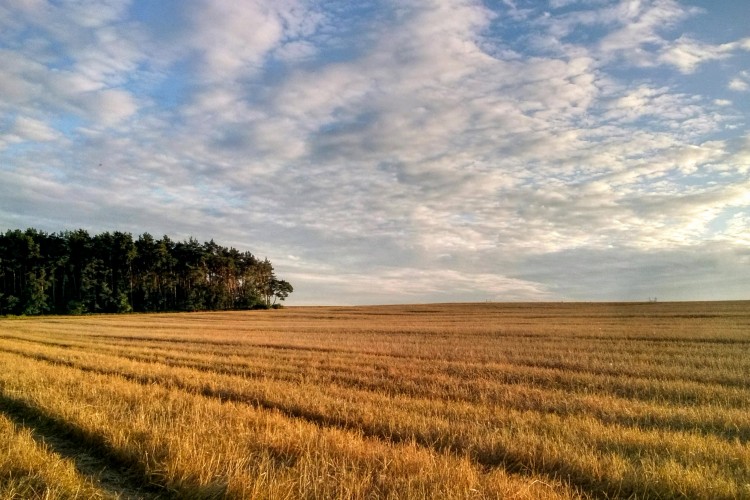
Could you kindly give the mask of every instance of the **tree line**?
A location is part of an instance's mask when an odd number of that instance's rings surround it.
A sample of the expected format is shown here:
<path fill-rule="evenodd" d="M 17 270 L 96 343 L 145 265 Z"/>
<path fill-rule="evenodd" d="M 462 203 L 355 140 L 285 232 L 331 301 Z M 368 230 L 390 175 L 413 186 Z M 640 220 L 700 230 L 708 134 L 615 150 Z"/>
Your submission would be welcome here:
<path fill-rule="evenodd" d="M 146 232 L 135 239 L 130 233 L 106 232 L 92 236 L 83 229 L 50 234 L 31 228 L 24 230 L 9 230 L 0 236 L 0 315 L 70 314 L 247 309 L 271 307 L 284 300 L 293 290 L 292 285 L 276 277 L 272 264 L 268 259 L 259 260 L 250 253 L 218 245 L 213 241 L 201 243 L 192 238 L 177 243 L 165 235 L 158 240 Z"/>

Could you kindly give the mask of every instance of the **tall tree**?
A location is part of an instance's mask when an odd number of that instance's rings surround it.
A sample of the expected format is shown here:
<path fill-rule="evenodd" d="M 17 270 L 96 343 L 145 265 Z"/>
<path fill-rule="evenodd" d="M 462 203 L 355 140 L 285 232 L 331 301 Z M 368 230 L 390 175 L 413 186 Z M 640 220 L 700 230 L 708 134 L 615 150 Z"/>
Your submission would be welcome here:
<path fill-rule="evenodd" d="M 272 291 L 274 298 L 272 306 L 276 304 L 276 300 L 284 301 L 293 291 L 292 285 L 288 281 L 274 279 L 271 286 Z"/>

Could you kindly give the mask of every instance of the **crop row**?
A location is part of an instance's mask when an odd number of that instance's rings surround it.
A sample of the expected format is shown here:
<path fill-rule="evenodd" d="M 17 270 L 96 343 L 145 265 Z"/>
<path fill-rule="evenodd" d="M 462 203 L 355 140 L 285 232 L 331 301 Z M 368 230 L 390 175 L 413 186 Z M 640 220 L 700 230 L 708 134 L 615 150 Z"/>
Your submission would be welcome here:
<path fill-rule="evenodd" d="M 500 469 L 484 472 L 465 458 L 432 452 L 412 442 L 388 443 L 365 437 L 359 432 L 323 426 L 239 402 L 209 398 L 159 384 L 143 384 L 118 376 L 99 374 L 23 358 L 10 354 L 0 354 L 0 363 L 10 368 L 0 373 L 0 386 L 5 407 L 25 408 L 24 418 L 36 417 L 56 422 L 70 438 L 86 445 L 110 462 L 140 475 L 144 484 L 160 488 L 163 497 L 200 498 L 224 496 L 240 498 L 345 498 L 384 497 L 501 498 L 511 496 L 518 498 L 569 498 L 576 496 L 574 491 L 551 479 L 531 476 L 515 476 Z"/>
<path fill-rule="evenodd" d="M 697 467 L 715 470 L 714 479 L 737 488 L 749 479 L 746 472 L 750 457 L 746 441 L 750 424 L 744 412 L 711 408 L 693 410 L 644 405 L 595 393 L 573 396 L 569 391 L 553 390 L 542 391 L 517 384 L 504 385 L 504 398 L 500 403 L 485 404 L 395 395 L 338 384 L 225 374 L 193 368 L 90 352 L 50 351 L 4 347 L 8 351 L 106 376 L 115 376 L 146 385 L 157 385 L 194 395 L 247 404 L 326 427 L 358 432 L 390 443 L 415 442 L 428 449 L 468 457 L 481 466 L 519 471 L 528 470 L 551 477 L 564 477 L 573 484 L 590 491 L 620 492 L 629 491 L 635 494 L 662 494 L 655 486 Z M 695 431 L 706 427 L 714 433 L 702 434 Z M 638 461 L 631 460 L 637 452 Z"/>

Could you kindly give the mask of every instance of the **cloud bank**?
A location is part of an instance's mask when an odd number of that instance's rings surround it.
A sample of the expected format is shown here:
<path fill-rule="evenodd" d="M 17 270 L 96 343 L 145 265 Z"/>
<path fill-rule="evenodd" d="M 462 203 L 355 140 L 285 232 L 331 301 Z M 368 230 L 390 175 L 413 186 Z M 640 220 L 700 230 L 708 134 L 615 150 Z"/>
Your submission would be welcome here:
<path fill-rule="evenodd" d="M 666 299 L 747 298 L 750 275 L 750 136 L 747 131 L 750 43 L 740 19 L 713 8 L 668 0 L 620 1 L 485 2 L 461 0 L 379 2 L 369 5 L 346 2 L 189 0 L 156 2 L 18 0 L 0 7 L 0 228 L 120 230 L 217 240 L 271 258 L 280 274 L 296 285 L 290 303 L 363 303 L 486 300 L 640 300 L 656 295 Z"/>

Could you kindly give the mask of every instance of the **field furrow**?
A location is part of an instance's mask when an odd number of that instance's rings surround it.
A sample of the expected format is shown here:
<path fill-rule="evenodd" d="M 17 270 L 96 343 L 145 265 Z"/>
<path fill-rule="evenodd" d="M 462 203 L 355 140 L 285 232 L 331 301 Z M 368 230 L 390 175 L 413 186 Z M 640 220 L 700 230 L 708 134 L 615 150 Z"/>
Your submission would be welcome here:
<path fill-rule="evenodd" d="M 296 347 L 244 343 L 240 344 L 209 346 L 182 341 L 163 340 L 151 341 L 125 341 L 83 338 L 81 340 L 8 336 L 0 337 L 21 342 L 35 342 L 52 346 L 88 349 L 100 352 L 136 353 L 158 359 L 179 358 L 209 365 L 216 371 L 224 370 L 236 372 L 261 364 L 262 360 L 306 367 L 322 352 L 327 354 L 326 363 L 319 363 L 314 367 L 317 372 L 324 370 L 338 373 L 341 368 L 357 365 L 364 370 L 397 372 L 403 383 L 403 375 L 413 372 L 413 367 L 419 367 L 419 374 L 425 376 L 454 373 L 465 379 L 465 373 L 470 370 L 475 378 L 484 379 L 508 374 L 511 365 L 522 371 L 524 367 L 557 370 L 563 373 L 650 380 L 688 382 L 719 385 L 726 387 L 747 388 L 747 375 L 750 371 L 750 361 L 739 352 L 734 356 L 726 356 L 723 351 L 714 352 L 704 349 L 691 353 L 685 348 L 678 363 L 673 363 L 680 350 L 675 347 L 660 346 L 657 353 L 645 352 L 623 352 L 613 343 L 595 346 L 585 344 L 586 354 L 566 353 L 536 345 L 533 358 L 502 352 L 495 361 L 478 363 L 375 354 L 353 351 L 319 350 Z"/>
<path fill-rule="evenodd" d="M 276 378 L 290 380 L 315 380 L 322 384 L 333 383 L 391 393 L 455 400 L 490 401 L 503 397 L 492 390 L 495 386 L 520 385 L 588 394 L 595 393 L 660 403 L 705 404 L 740 409 L 750 407 L 750 391 L 744 375 L 740 374 L 728 383 L 714 380 L 697 381 L 692 378 L 635 376 L 629 373 L 604 373 L 584 369 L 580 371 L 527 364 L 509 363 L 484 363 L 480 364 L 418 360 L 385 359 L 364 355 L 333 353 L 323 359 L 312 352 L 296 350 L 291 354 L 271 348 L 265 348 L 239 353 L 199 353 L 176 346 L 169 350 L 156 347 L 110 344 L 80 345 L 70 342 L 59 345 L 53 341 L 37 341 L 25 338 L 22 343 L 40 342 L 44 345 L 110 354 L 133 360 L 152 362 L 248 377 Z M 743 367 L 732 367 L 732 371 L 744 371 Z"/>
<path fill-rule="evenodd" d="M 473 378 L 472 386 L 455 379 L 440 380 L 440 373 L 432 373 L 430 377 L 414 382 L 403 388 L 404 381 L 378 379 L 369 370 L 362 374 L 351 374 L 346 370 L 359 367 L 337 365 L 335 371 L 323 377 L 317 369 L 307 374 L 302 366 L 290 366 L 286 360 L 275 365 L 274 361 L 244 367 L 240 361 L 228 360 L 228 366 L 218 360 L 206 362 L 181 359 L 177 353 L 172 352 L 170 357 L 153 356 L 151 352 L 141 353 L 120 350 L 100 349 L 94 356 L 88 351 L 37 349 L 16 346 L 5 349 L 43 359 L 96 369 L 103 366 L 122 374 L 141 373 L 153 364 L 194 369 L 204 372 L 266 380 L 271 379 L 282 382 L 315 384 L 322 387 L 335 386 L 342 390 L 353 389 L 375 392 L 380 395 L 440 399 L 448 401 L 464 401 L 520 410 L 537 410 L 561 415 L 586 414 L 607 422 L 644 427 L 653 427 L 716 433 L 730 439 L 748 440 L 750 436 L 747 413 L 744 408 L 722 408 L 715 405 L 702 406 L 673 404 L 656 404 L 600 394 L 577 393 L 553 387 L 536 387 L 531 385 L 509 384 L 486 378 Z M 150 363 L 139 368 L 116 368 L 120 360 Z M 242 382 L 226 382 L 234 386 Z M 412 386 L 421 390 L 408 390 Z M 4 345 L 0 339 L 0 350 Z"/>
<path fill-rule="evenodd" d="M 22 411 L 33 417 L 55 422 L 66 433 L 110 459 L 112 467 L 126 465 L 131 472 L 141 474 L 147 484 L 161 485 L 167 495 L 188 498 L 227 496 L 239 498 L 295 498 L 312 495 L 322 498 L 356 498 L 366 495 L 459 498 L 502 498 L 512 494 L 524 498 L 569 498 L 577 496 L 574 490 L 548 478 L 511 475 L 501 470 L 484 472 L 464 458 L 430 452 L 412 443 L 389 444 L 363 437 L 360 432 L 324 428 L 272 411 L 195 395 L 153 384 L 139 384 L 117 376 L 96 374 L 2 354 L 0 362 L 11 368 L 0 374 L 0 388 L 5 406 Z"/>
<path fill-rule="evenodd" d="M 634 447 L 638 446 L 639 460 L 652 468 L 659 469 L 665 466 L 653 458 L 666 451 L 670 465 L 695 464 L 695 453 L 690 445 L 710 446 L 708 455 L 719 459 L 707 464 L 705 458 L 701 463 L 725 474 L 729 467 L 750 465 L 747 446 L 688 433 L 663 430 L 655 431 L 604 424 L 587 415 L 563 417 L 537 410 L 517 411 L 508 408 L 465 406 L 428 400 L 396 398 L 389 399 L 377 394 L 334 388 L 315 393 L 315 386 L 308 384 L 284 384 L 274 380 L 254 381 L 213 374 L 208 379 L 202 372 L 150 363 L 145 364 L 124 360 L 117 366 L 112 359 L 90 360 L 88 365 L 71 363 L 72 367 L 103 375 L 116 376 L 147 385 L 157 385 L 219 400 L 250 404 L 254 407 L 281 412 L 285 416 L 328 427 L 362 432 L 366 436 L 392 443 L 413 442 L 436 451 L 468 456 L 484 467 L 501 467 L 516 472 L 529 471 L 549 475 L 564 473 L 570 483 L 583 489 L 608 492 L 622 491 L 622 483 L 645 482 L 649 476 L 638 476 L 642 469 L 624 466 Z M 590 462 L 579 462 L 571 457 L 596 458 L 595 463 L 610 462 L 618 466 L 601 471 Z M 633 490 L 634 494 L 655 494 L 655 491 Z M 555 434 L 562 427 L 567 432 Z M 635 436 L 641 440 L 633 444 Z"/>
<path fill-rule="evenodd" d="M 334 474 L 321 460 L 346 468 L 346 488 L 335 487 L 324 478 L 311 497 L 417 496 L 429 490 L 441 497 L 500 497 L 498 490 L 526 496 L 750 498 L 750 360 L 744 353 L 750 338 L 750 308 L 745 303 L 677 305 L 457 305 L 354 308 L 298 308 L 262 313 L 209 313 L 0 320 L 0 365 L 12 367 L 0 377 L 5 402 L 88 431 L 104 457 L 122 456 L 133 474 L 170 492 L 202 491 L 207 495 L 268 497 L 269 492 L 294 497 L 303 491 L 298 475 L 308 478 Z M 216 436 L 235 436 L 236 416 L 224 421 L 221 411 L 247 413 L 252 421 L 273 417 L 278 429 L 305 429 L 304 435 L 280 452 L 277 441 L 246 436 L 252 452 L 243 459 Z M 457 487 L 444 483 L 409 483 L 405 470 L 376 473 L 396 485 L 390 489 L 371 477 L 392 455 L 408 449 L 418 464 L 437 463 L 463 471 Z M 170 428 L 158 418 L 188 419 L 165 407 L 179 402 L 198 414 L 208 407 L 214 421 L 202 436 L 216 448 L 205 448 L 193 439 L 192 466 L 177 444 L 197 422 Z M 356 459 L 319 441 L 323 437 L 378 452 Z M 300 448 L 313 441 L 327 450 L 315 459 Z M 266 483 L 245 477 L 263 462 Z M 124 424 L 120 413 L 140 415 L 144 425 Z M 235 464 L 231 472 L 212 463 L 220 460 Z M 56 407 L 47 405 L 55 390 L 61 393 Z M 129 428 L 124 438 L 106 426 Z M 278 458 L 288 471 L 278 474 Z M 39 374 L 36 383 L 24 370 Z"/>

